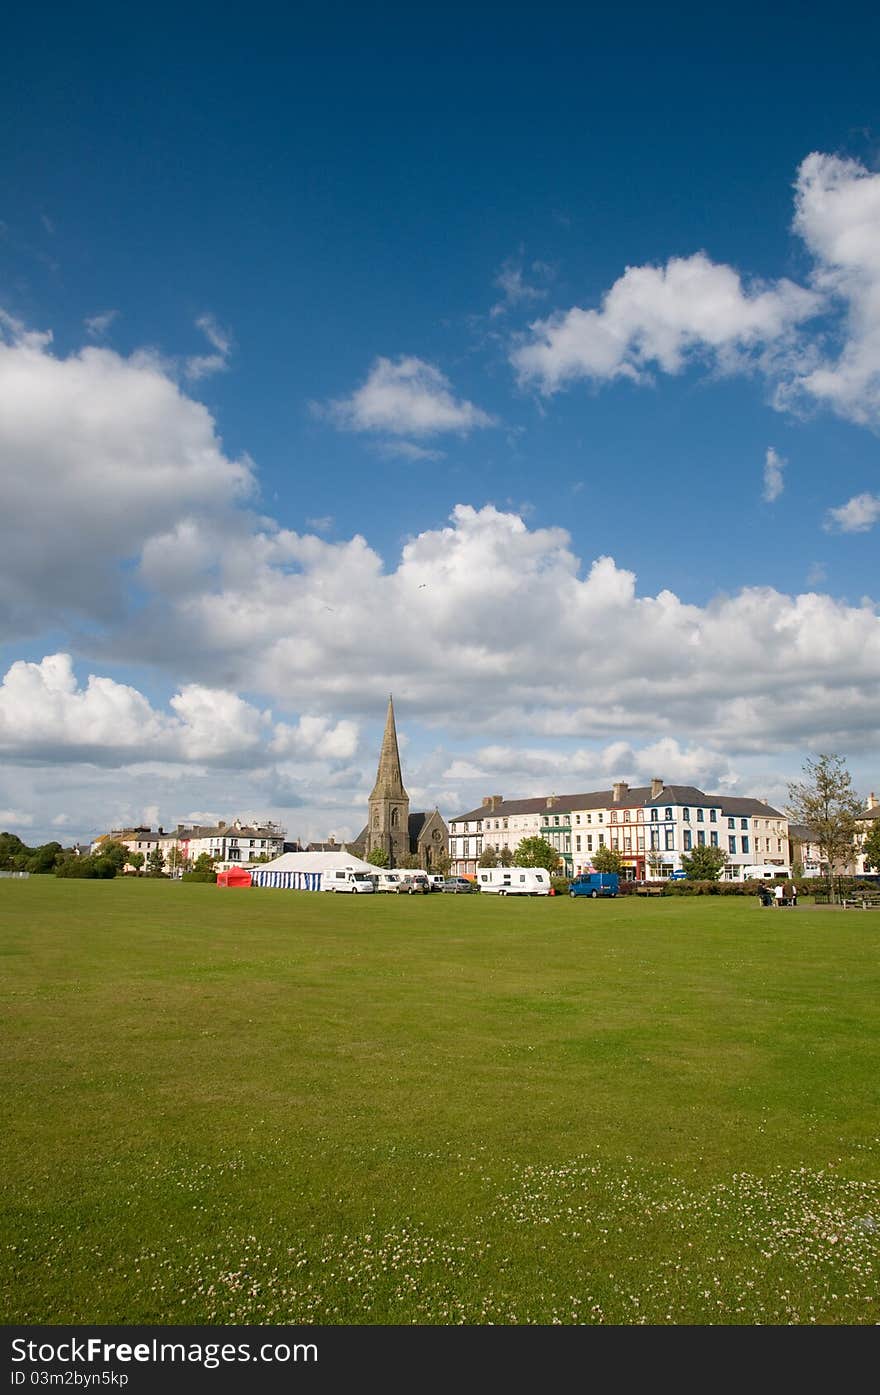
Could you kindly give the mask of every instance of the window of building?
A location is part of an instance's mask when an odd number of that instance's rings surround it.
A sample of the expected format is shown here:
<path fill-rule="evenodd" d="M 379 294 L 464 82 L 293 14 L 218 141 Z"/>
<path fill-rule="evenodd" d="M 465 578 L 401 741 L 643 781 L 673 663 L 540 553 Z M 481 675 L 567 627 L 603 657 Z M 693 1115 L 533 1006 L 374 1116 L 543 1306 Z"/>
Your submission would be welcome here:
<path fill-rule="evenodd" d="M 619 840 L 617 834 L 611 834 L 611 846 L 612 850 L 619 850 Z"/>
<path fill-rule="evenodd" d="M 710 822 L 717 822 L 717 810 L 713 808 L 710 812 Z"/>
<path fill-rule="evenodd" d="M 674 837 L 673 830 L 669 829 L 665 829 L 665 850 L 669 851 L 674 849 Z"/>
<path fill-rule="evenodd" d="M 704 810 L 701 808 L 697 808 L 697 822 L 704 822 Z"/>
<path fill-rule="evenodd" d="M 597 820 L 599 823 L 603 822 L 603 812 L 599 812 L 597 815 Z"/>
<path fill-rule="evenodd" d="M 697 836 L 697 840 L 698 846 L 705 846 L 705 831 L 699 830 Z"/>
<path fill-rule="evenodd" d="M 593 849 L 593 835 L 587 835 L 587 851 L 592 853 Z"/>
<path fill-rule="evenodd" d="M 747 836 L 743 836 L 741 842 L 742 840 L 742 853 L 748 854 L 750 850 L 749 842 L 749 838 Z"/>
<path fill-rule="evenodd" d="M 651 822 L 657 822 L 659 818 L 659 812 L 657 808 L 651 808 Z"/>
<path fill-rule="evenodd" d="M 643 852 L 645 851 L 645 841 L 644 834 L 640 833 L 638 836 L 638 851 Z"/>
<path fill-rule="evenodd" d="M 689 807 L 685 806 L 682 810 L 682 816 L 684 821 L 690 821 L 690 811 Z"/>
<path fill-rule="evenodd" d="M 659 829 L 651 829 L 650 834 L 650 846 L 651 850 L 659 850 Z"/>
<path fill-rule="evenodd" d="M 575 850 L 579 852 L 581 851 L 581 835 L 575 835 Z"/>
<path fill-rule="evenodd" d="M 632 843 L 631 836 L 627 835 L 624 838 L 623 848 L 625 852 L 631 852 L 632 848 Z"/>
<path fill-rule="evenodd" d="M 684 852 L 691 852 L 691 834 L 690 830 L 684 830 Z"/>
<path fill-rule="evenodd" d="M 727 823 L 728 829 L 734 829 L 736 825 L 734 817 L 728 817 Z"/>
<path fill-rule="evenodd" d="M 710 833 L 710 842 L 711 846 L 715 847 L 719 847 L 719 836 L 716 830 Z"/>
<path fill-rule="evenodd" d="M 664 811 L 664 816 L 667 821 L 670 821 L 672 818 L 672 807 L 666 807 Z"/>
<path fill-rule="evenodd" d="M 601 847 L 605 845 L 605 841 L 604 834 L 600 833 L 598 836 L 598 846 Z"/>
<path fill-rule="evenodd" d="M 728 836 L 728 850 L 730 854 L 735 854 L 737 850 L 736 845 L 736 838 Z"/>
<path fill-rule="evenodd" d="M 581 820 L 580 814 L 576 814 L 575 816 L 575 820 L 576 824 L 580 824 Z"/>
<path fill-rule="evenodd" d="M 747 817 L 742 817 L 740 823 L 740 827 L 744 830 L 748 830 L 749 825 Z"/>

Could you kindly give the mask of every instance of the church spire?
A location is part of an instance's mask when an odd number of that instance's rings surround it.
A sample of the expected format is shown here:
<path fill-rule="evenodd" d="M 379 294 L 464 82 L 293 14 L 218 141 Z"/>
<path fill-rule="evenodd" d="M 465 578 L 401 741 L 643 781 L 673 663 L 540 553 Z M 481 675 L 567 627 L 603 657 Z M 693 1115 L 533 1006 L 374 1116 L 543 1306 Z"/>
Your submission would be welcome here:
<path fill-rule="evenodd" d="M 396 799 L 409 800 L 403 785 L 393 706 L 393 700 L 390 695 L 385 728 L 378 766 L 376 782 L 370 799 Z"/>

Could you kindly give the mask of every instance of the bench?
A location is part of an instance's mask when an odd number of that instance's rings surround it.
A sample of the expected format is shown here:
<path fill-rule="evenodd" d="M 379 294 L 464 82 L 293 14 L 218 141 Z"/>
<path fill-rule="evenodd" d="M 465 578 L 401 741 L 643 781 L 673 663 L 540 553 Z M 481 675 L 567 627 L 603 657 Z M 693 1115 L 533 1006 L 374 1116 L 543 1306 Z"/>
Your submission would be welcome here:
<path fill-rule="evenodd" d="M 863 909 L 874 908 L 880 908 L 880 893 L 858 893 L 848 897 L 843 898 L 842 905 L 844 909 L 857 908 Z"/>
<path fill-rule="evenodd" d="M 650 886 L 646 886 L 637 888 L 635 894 L 638 896 L 663 896 L 665 888 L 661 886 L 656 887 Z"/>

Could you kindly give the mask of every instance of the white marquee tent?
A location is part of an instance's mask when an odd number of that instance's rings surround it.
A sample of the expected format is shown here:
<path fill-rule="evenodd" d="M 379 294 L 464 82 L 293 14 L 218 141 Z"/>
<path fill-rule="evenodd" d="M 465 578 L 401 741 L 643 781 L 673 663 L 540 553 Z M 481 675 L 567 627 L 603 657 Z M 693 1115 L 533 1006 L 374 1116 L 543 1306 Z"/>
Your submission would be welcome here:
<path fill-rule="evenodd" d="M 252 869 L 252 886 L 321 891 L 323 878 L 328 873 L 343 870 L 365 871 L 374 874 L 380 869 L 341 849 L 337 852 L 318 852 L 286 853 L 271 861 Z"/>

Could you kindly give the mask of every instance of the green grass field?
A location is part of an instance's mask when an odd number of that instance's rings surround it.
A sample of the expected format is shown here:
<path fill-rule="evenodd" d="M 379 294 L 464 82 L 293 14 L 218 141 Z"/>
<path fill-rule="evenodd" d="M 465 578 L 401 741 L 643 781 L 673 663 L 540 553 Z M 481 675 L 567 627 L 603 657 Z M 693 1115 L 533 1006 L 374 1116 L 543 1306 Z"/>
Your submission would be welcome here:
<path fill-rule="evenodd" d="M 2 1319 L 7 1322 L 580 1323 L 876 1323 L 879 1319 L 880 912 L 762 911 L 754 898 L 593 902 L 462 897 L 346 897 L 130 880 L 102 883 L 36 879 L 0 882 L 0 948 L 4 1005 Z"/>

